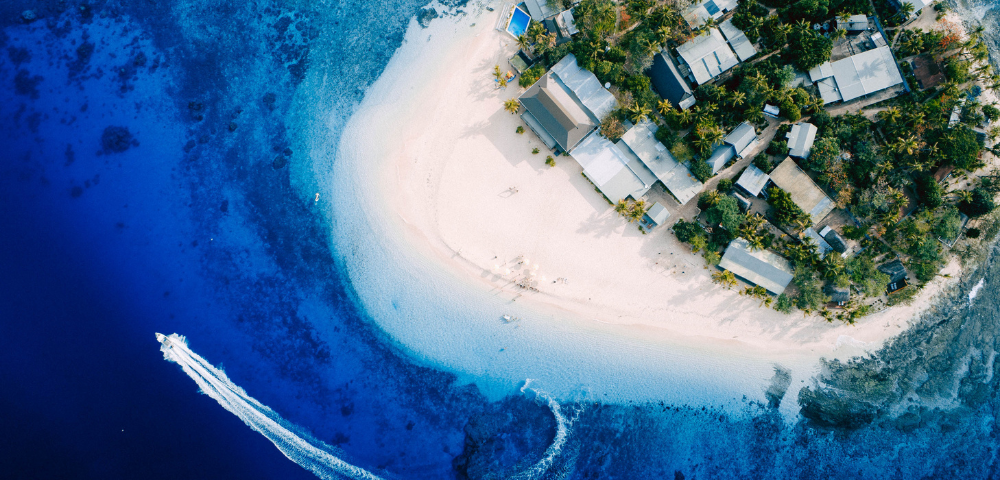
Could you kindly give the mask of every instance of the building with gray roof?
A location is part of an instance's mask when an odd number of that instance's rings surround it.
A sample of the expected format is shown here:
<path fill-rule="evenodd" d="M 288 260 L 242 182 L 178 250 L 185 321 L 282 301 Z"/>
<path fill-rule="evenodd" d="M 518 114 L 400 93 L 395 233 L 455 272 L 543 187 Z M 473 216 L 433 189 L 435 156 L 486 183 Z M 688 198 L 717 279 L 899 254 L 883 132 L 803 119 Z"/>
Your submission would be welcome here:
<path fill-rule="evenodd" d="M 831 283 L 825 289 L 825 293 L 830 297 L 830 301 L 839 307 L 843 307 L 850 300 L 851 296 L 850 287 L 839 287 Z"/>
<path fill-rule="evenodd" d="M 758 138 L 752 125 L 747 122 L 744 122 L 731 131 L 724 139 L 723 143 L 715 148 L 706 162 L 712 167 L 712 173 L 714 174 L 721 170 L 732 158 L 742 158 L 751 152 L 754 147 L 758 144 Z"/>
<path fill-rule="evenodd" d="M 737 65 L 739 61 L 730 46 L 717 28 L 711 28 L 707 34 L 699 35 L 677 48 L 678 54 L 691 71 L 696 83 L 700 85 L 710 81 L 717 76 Z"/>
<path fill-rule="evenodd" d="M 805 122 L 801 122 L 792 126 L 791 130 L 786 135 L 787 143 L 790 156 L 803 159 L 808 157 L 818 129 L 814 125 Z"/>
<path fill-rule="evenodd" d="M 623 135 L 617 146 L 622 147 L 640 159 L 657 180 L 661 181 L 669 192 L 682 204 L 686 204 L 702 190 L 703 184 L 694 177 L 686 166 L 678 162 L 664 145 L 655 138 L 656 126 L 647 120 L 634 126 Z"/>
<path fill-rule="evenodd" d="M 752 197 L 759 197 L 770 180 L 770 176 L 755 166 L 751 164 L 744 171 L 734 185 Z"/>
<path fill-rule="evenodd" d="M 791 281 L 793 277 L 793 270 L 788 260 L 772 252 L 765 250 L 754 250 L 750 248 L 748 242 L 742 238 L 736 238 L 728 246 L 719 264 L 720 268 L 731 272 L 736 276 L 749 283 L 760 286 L 775 295 L 780 295 Z"/>
<path fill-rule="evenodd" d="M 654 56 L 650 74 L 652 86 L 659 95 L 680 110 L 685 110 L 695 104 L 696 100 L 687 81 L 678 71 L 673 61 L 664 53 L 660 53 Z"/>
<path fill-rule="evenodd" d="M 670 215 L 669 211 L 660 202 L 655 202 L 649 209 L 640 221 L 641 225 L 647 230 L 651 230 L 667 221 Z"/>
<path fill-rule="evenodd" d="M 719 25 L 719 29 L 730 45 L 738 58 L 740 62 L 744 62 L 756 55 L 757 51 L 753 45 L 742 31 L 733 25 L 731 18 L 726 20 Z"/>
<path fill-rule="evenodd" d="M 889 282 L 887 286 L 887 294 L 890 294 L 907 286 L 907 280 L 908 274 L 902 262 L 898 259 L 882 265 L 878 267 L 879 271 L 889 276 Z"/>
<path fill-rule="evenodd" d="M 903 80 L 889 47 L 884 45 L 834 62 L 827 62 L 810 70 L 810 78 L 816 83 L 825 104 L 841 100 L 846 102 L 901 84 Z"/>
<path fill-rule="evenodd" d="M 550 149 L 558 147 L 564 151 L 570 151 L 600 124 L 600 119 L 616 108 L 617 103 L 612 94 L 604 88 L 592 73 L 579 67 L 574 56 L 570 53 L 518 98 L 525 109 L 522 118 L 526 123 Z"/>
<path fill-rule="evenodd" d="M 837 24 L 838 29 L 842 29 L 848 32 L 853 33 L 868 30 L 869 26 L 868 16 L 861 14 L 857 15 L 850 15 L 842 22 L 838 17 Z"/>
<path fill-rule="evenodd" d="M 532 20 L 540 22 L 553 16 L 559 13 L 561 9 L 561 3 L 559 4 L 545 0 L 523 0 L 523 2 L 527 8 Z"/>
<path fill-rule="evenodd" d="M 628 198 L 638 199 L 647 192 L 652 185 L 651 178 L 654 182 L 656 177 L 636 158 L 631 158 L 612 142 L 595 131 L 589 135 L 572 151 L 571 156 L 582 166 L 584 175 L 613 203 Z"/>
<path fill-rule="evenodd" d="M 816 252 L 821 259 L 825 257 L 832 249 L 831 245 L 817 232 L 812 227 L 808 227 L 803 232 L 803 242 L 808 238 L 809 243 L 816 247 Z"/>
<path fill-rule="evenodd" d="M 792 201 L 812 217 L 813 223 L 818 223 L 830 213 L 835 208 L 835 204 L 795 162 L 791 157 L 787 158 L 769 174 L 770 179 L 776 186 L 789 193 Z"/>

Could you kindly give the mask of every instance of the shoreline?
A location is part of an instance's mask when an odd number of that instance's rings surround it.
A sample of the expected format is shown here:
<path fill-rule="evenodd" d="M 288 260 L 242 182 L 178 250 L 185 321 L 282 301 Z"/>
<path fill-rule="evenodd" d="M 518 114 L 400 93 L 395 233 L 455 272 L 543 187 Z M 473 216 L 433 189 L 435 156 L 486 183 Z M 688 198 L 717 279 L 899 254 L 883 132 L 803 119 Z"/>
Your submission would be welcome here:
<path fill-rule="evenodd" d="M 620 218 L 579 172 L 579 166 L 568 157 L 557 157 L 554 169 L 544 165 L 544 154 L 530 155 L 531 147 L 543 147 L 530 131 L 516 135 L 519 118 L 502 110 L 502 101 L 521 93 L 517 85 L 494 91 L 490 71 L 517 50 L 511 37 L 493 29 L 496 12 L 483 12 L 477 17 L 439 18 L 423 30 L 412 21 L 405 40 L 350 121 L 339 146 L 332 190 L 341 199 L 332 203 L 337 252 L 363 306 L 378 326 L 412 356 L 475 383 L 489 396 L 502 395 L 537 372 L 542 376 L 538 385 L 562 400 L 586 391 L 611 401 L 740 399 L 761 400 L 775 365 L 792 370 L 793 384 L 788 399 L 818 371 L 820 358 L 844 358 L 870 353 L 901 332 L 961 277 L 934 279 L 909 306 L 897 306 L 859 320 L 855 326 L 828 323 L 818 316 L 783 315 L 712 283 L 709 270 L 663 226 L 646 236 Z M 526 274 L 538 280 L 538 292 L 528 294 L 511 286 L 507 270 L 520 257 L 531 262 Z M 681 371 L 664 376 L 654 364 L 665 361 L 679 362 Z M 692 382 L 684 394 L 668 391 L 679 382 Z M 499 319 L 505 313 L 524 319 L 509 326 Z M 783 401 L 782 412 L 797 414 L 797 404 Z M 705 367 L 731 377 L 706 379 Z M 651 381 L 634 375 L 643 371 L 653 375 Z M 633 373 L 629 379 L 614 377 L 623 371 Z M 518 193 L 502 196 L 513 185 Z M 627 355 L 646 352 L 648 359 Z"/>

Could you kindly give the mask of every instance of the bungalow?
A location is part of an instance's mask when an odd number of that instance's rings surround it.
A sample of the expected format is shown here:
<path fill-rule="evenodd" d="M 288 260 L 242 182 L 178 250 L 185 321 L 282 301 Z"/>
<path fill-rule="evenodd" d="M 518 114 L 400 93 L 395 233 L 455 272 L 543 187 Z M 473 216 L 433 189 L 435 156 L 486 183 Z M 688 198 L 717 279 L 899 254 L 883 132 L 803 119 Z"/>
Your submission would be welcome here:
<path fill-rule="evenodd" d="M 763 193 L 766 186 L 770 180 L 770 176 L 755 166 L 751 164 L 743 172 L 735 184 L 736 188 L 746 193 L 751 197 L 755 197 L 759 196 Z"/>
<path fill-rule="evenodd" d="M 742 238 L 736 238 L 728 246 L 719 264 L 720 268 L 731 272 L 736 276 L 749 283 L 760 286 L 775 295 L 780 295 L 791 281 L 793 277 L 793 270 L 788 260 L 772 252 L 765 250 L 754 250 L 750 248 L 748 242 Z"/>
<path fill-rule="evenodd" d="M 789 156 L 775 168 L 769 175 L 771 180 L 776 186 L 789 193 L 793 202 L 810 215 L 814 223 L 819 223 L 835 208 L 835 204 Z"/>
<path fill-rule="evenodd" d="M 523 1 L 533 21 L 541 22 L 559 13 L 561 9 L 558 8 L 556 3 L 545 0 L 525 0 Z"/>
<path fill-rule="evenodd" d="M 736 66 L 739 62 L 734 52 L 718 29 L 713 28 L 708 31 L 708 34 L 700 35 L 678 47 L 677 51 L 683 62 L 690 70 L 695 82 L 700 85 L 710 81 L 724 72 Z"/>
<path fill-rule="evenodd" d="M 841 101 L 846 102 L 904 83 L 890 48 L 884 45 L 834 62 L 827 62 L 810 70 L 810 78 L 816 85 L 825 104 Z"/>
<path fill-rule="evenodd" d="M 911 60 L 911 64 L 914 74 L 921 89 L 926 89 L 937 86 L 945 81 L 945 76 L 938 64 L 933 59 L 930 55 L 924 54 L 915 57 Z"/>
<path fill-rule="evenodd" d="M 890 294 L 907 287 L 907 273 L 904 266 L 900 260 L 894 260 L 894 261 L 884 264 L 878 267 L 879 271 L 889 276 L 889 284 L 888 282 L 886 293 Z"/>
<path fill-rule="evenodd" d="M 670 214 L 668 210 L 660 202 L 655 202 L 649 209 L 640 221 L 640 225 L 648 231 L 664 223 L 668 218 Z"/>
<path fill-rule="evenodd" d="M 736 54 L 740 62 L 745 62 L 757 53 L 756 49 L 746 36 L 743 31 L 734 26 L 731 18 L 726 20 L 719 25 L 719 29 L 729 43 L 733 50 Z"/>
<path fill-rule="evenodd" d="M 583 173 L 608 200 L 614 203 L 627 198 L 639 199 L 651 188 L 656 179 L 637 157 L 630 157 L 611 141 L 594 131 L 590 134 L 572 151 L 571 156 L 583 167 Z"/>
<path fill-rule="evenodd" d="M 809 243 L 816 246 L 816 251 L 820 259 L 824 258 L 832 249 L 831 245 L 817 232 L 810 226 L 803 231 L 803 239 L 804 243 L 808 238 Z"/>
<path fill-rule="evenodd" d="M 696 100 L 687 81 L 679 72 L 673 61 L 664 52 L 654 56 L 650 72 L 651 82 L 654 89 L 663 99 L 669 101 L 672 105 L 680 110 L 686 110 L 695 104 Z"/>
<path fill-rule="evenodd" d="M 807 158 L 814 142 L 817 131 L 817 127 L 809 123 L 801 122 L 792 126 L 791 131 L 786 134 L 787 143 L 790 156 L 802 159 Z"/>
<path fill-rule="evenodd" d="M 846 242 L 841 235 L 829 226 L 825 226 L 818 232 L 824 238 L 834 251 L 843 254 L 847 252 L 847 246 Z"/>
<path fill-rule="evenodd" d="M 850 287 L 839 287 L 831 283 L 826 288 L 826 294 L 830 296 L 831 302 L 836 307 L 844 307 L 850 299 L 851 296 Z"/>
<path fill-rule="evenodd" d="M 521 116 L 525 122 L 550 149 L 558 148 L 564 151 L 569 152 L 600 124 L 600 120 L 617 107 L 617 102 L 612 94 L 602 86 L 594 74 L 578 66 L 574 55 L 568 54 L 518 98 L 526 110 Z"/>
<path fill-rule="evenodd" d="M 758 138 L 753 126 L 747 122 L 744 122 L 738 126 L 724 138 L 723 144 L 718 146 L 713 152 L 707 161 L 712 168 L 712 173 L 714 174 L 721 170 L 730 159 L 737 158 L 742 159 L 746 155 L 752 152 L 753 148 L 757 146 L 758 142 Z"/>

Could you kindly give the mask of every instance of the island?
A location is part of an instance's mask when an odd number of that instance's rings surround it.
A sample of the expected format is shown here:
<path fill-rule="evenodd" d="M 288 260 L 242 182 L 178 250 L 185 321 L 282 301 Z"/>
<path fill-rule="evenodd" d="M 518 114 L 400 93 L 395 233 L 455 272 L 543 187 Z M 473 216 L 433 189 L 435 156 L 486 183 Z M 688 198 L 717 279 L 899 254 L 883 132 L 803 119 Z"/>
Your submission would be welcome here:
<path fill-rule="evenodd" d="M 782 313 L 799 311 L 853 324 L 857 319 L 892 306 L 911 302 L 923 287 L 940 275 L 951 259 L 967 260 L 979 246 L 996 236 L 995 197 L 998 191 L 993 144 L 1000 130 L 991 123 L 1000 116 L 994 91 L 1000 84 L 989 62 L 982 26 L 967 32 L 939 3 L 833 0 L 702 1 L 685 7 L 651 0 L 584 0 L 579 2 L 531 0 L 506 7 L 511 20 L 500 24 L 519 48 L 506 67 L 494 66 L 495 88 L 505 89 L 515 81 L 524 91 L 503 103 L 545 146 L 531 149 L 553 167 L 560 156 L 573 158 L 601 198 L 642 233 L 667 227 L 712 269 L 711 280 L 727 290 L 742 285 L 738 292 Z"/>

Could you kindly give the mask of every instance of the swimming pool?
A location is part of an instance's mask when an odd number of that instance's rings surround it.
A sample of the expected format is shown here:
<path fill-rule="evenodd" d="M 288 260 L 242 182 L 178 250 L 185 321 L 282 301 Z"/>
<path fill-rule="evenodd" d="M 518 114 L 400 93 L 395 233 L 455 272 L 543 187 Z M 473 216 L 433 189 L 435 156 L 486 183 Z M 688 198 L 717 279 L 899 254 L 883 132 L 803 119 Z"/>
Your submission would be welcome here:
<path fill-rule="evenodd" d="M 510 20 L 507 27 L 507 31 L 516 37 L 524 34 L 528 27 L 531 17 L 520 8 L 514 7 Z"/>

